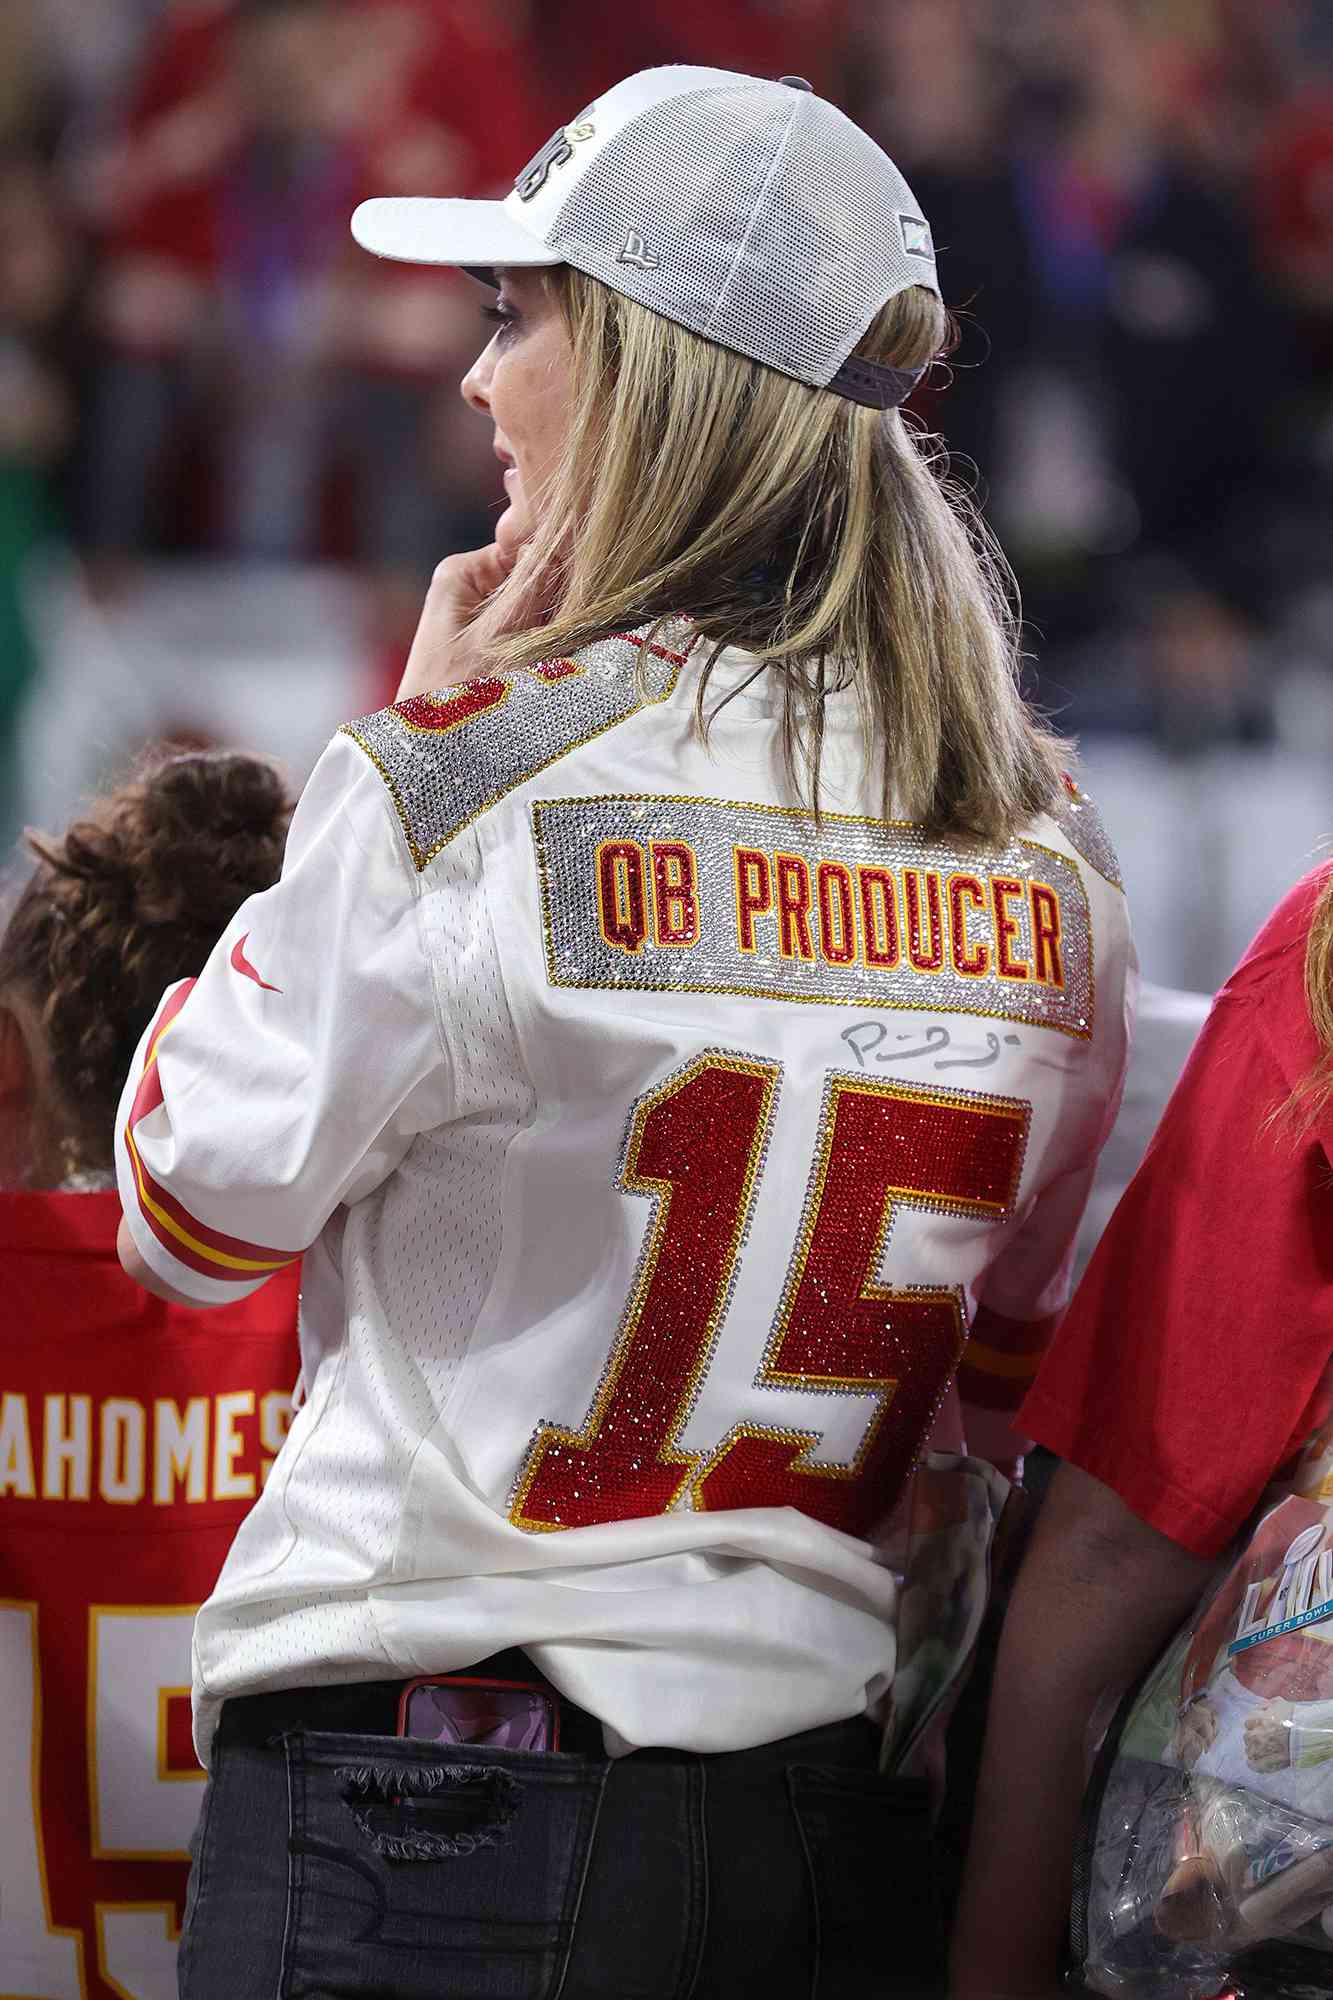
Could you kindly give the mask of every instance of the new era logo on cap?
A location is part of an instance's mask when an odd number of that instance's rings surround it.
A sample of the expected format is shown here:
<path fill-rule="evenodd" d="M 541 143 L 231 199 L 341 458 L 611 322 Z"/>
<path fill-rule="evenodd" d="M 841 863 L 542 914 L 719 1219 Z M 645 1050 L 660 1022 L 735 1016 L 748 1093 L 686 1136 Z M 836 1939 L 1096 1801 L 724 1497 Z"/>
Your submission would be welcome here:
<path fill-rule="evenodd" d="M 630 231 L 622 248 L 617 254 L 617 262 L 643 269 L 660 269 L 660 258 L 654 253 L 649 251 L 641 235 L 634 231 Z"/>

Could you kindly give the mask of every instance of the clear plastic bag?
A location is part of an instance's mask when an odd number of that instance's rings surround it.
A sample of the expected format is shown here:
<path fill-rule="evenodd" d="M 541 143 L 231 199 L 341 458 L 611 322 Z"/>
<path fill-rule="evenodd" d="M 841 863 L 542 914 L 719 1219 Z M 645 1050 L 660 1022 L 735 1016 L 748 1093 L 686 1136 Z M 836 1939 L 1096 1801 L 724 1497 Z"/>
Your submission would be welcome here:
<path fill-rule="evenodd" d="M 1198 1610 L 1107 1732 L 1090 1791 L 1075 1897 L 1074 1934 L 1085 1982 L 1095 1991 L 1129 2000 L 1208 2000 L 1227 1991 L 1252 2000 L 1326 2000 L 1333 1991 L 1333 1503 L 1290 1496 L 1264 1515 L 1241 1556 Z"/>

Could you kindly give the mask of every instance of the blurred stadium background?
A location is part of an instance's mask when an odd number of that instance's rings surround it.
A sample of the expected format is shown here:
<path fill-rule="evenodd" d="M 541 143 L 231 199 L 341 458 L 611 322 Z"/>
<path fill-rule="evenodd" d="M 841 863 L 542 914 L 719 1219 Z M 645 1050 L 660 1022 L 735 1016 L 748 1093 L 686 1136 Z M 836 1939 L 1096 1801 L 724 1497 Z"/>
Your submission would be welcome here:
<path fill-rule="evenodd" d="M 1333 16 L 1328 0 L 408 0 L 2 0 L 0 7 L 0 850 L 26 821 L 57 826 L 147 740 L 224 741 L 273 750 L 299 780 L 336 724 L 388 698 L 434 561 L 485 539 L 501 494 L 487 427 L 463 411 L 455 383 L 484 335 L 468 280 L 373 262 L 350 243 L 346 217 L 366 193 L 500 194 L 549 133 L 625 72 L 672 60 L 807 77 L 879 137 L 908 174 L 935 229 L 947 298 L 963 323 L 950 381 L 917 399 L 1003 540 L 1023 587 L 1033 692 L 1059 725 L 1081 738 L 1086 776 L 1119 841 L 1148 974 L 1202 990 L 1217 985 L 1268 906 L 1333 837 Z"/>

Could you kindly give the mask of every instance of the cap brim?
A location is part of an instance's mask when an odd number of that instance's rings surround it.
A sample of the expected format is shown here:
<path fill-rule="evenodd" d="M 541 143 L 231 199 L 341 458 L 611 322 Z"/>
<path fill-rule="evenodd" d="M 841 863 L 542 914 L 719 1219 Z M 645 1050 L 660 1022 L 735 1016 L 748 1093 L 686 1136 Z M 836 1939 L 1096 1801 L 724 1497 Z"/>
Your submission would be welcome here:
<path fill-rule="evenodd" d="M 549 246 L 517 224 L 501 202 L 421 197 L 387 197 L 367 200 L 357 207 L 351 219 L 352 235 L 363 248 L 381 257 L 410 263 L 468 267 L 523 266 L 553 266 L 563 260 Z"/>

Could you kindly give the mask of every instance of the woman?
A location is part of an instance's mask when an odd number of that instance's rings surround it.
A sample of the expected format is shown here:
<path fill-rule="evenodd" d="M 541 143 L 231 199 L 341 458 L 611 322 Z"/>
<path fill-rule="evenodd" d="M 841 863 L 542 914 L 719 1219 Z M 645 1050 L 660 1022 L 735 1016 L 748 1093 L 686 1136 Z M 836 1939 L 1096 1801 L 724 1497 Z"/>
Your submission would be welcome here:
<path fill-rule="evenodd" d="M 1306 877 L 1275 911 L 1219 994 L 1143 1164 L 1105 1234 L 1020 1421 L 1065 1461 L 1043 1511 L 1003 1634 L 956 1956 L 958 1995 L 1053 1995 L 1060 1983 L 1089 1719 L 1107 1693 L 1134 1680 L 1200 1597 L 1221 1556 L 1274 1481 L 1316 1502 L 1333 1492 L 1333 1321 L 1327 1251 L 1332 1237 L 1333 877 L 1325 866 Z M 1271 1774 L 1297 1761 L 1296 1732 L 1267 1743 L 1246 1725 L 1266 1696 L 1324 1690 L 1327 1627 L 1317 1625 L 1237 1656 L 1225 1716 L 1205 1704 L 1181 1712 L 1180 1760 L 1233 1781 L 1247 1760 Z"/>
<path fill-rule="evenodd" d="M 1015 638 L 996 582 L 897 411 L 946 333 L 927 226 L 891 161 L 806 87 L 684 67 L 629 78 L 554 137 L 501 204 L 372 202 L 354 225 L 382 253 L 473 266 L 499 280 L 495 335 L 463 389 L 494 430 L 510 502 L 492 548 L 441 566 L 398 705 L 337 738 L 298 808 L 280 887 L 245 910 L 192 993 L 169 995 L 127 1083 L 121 1163 L 126 1267 L 203 1305 L 237 1296 L 304 1249 L 305 1411 L 197 1629 L 197 1736 L 213 1774 L 183 1955 L 185 1992 L 600 1993 L 925 1991 L 940 1965 L 923 1785 L 880 1778 L 878 1722 L 911 1733 L 893 1698 L 899 1602 L 889 1543 L 927 1439 L 961 1448 L 958 1358 L 995 1452 L 1014 1449 L 1004 1417 L 1063 1297 L 1065 1256 L 1123 1069 L 1128 936 L 1109 846 L 1015 691 Z M 940 1559 L 936 1602 L 970 1606 L 969 1585 Z M 976 1526 L 932 1500 L 932 1533 Z"/>
<path fill-rule="evenodd" d="M 123 1072 L 167 982 L 197 973 L 238 904 L 276 879 L 291 805 L 276 770 L 253 756 L 192 754 L 164 759 L 90 809 L 59 839 L 32 839 L 37 861 L 0 936 L 0 1637 L 7 1724 L 0 1749 L 5 1895 L 0 1901 L 0 1960 L 10 1992 L 109 1995 L 170 1985 L 186 1884 L 185 1853 L 202 1781 L 188 1738 L 191 1609 L 209 1594 L 228 1546 L 286 1432 L 297 1368 L 295 1274 L 206 1322 L 147 1295 L 124 1276 L 114 1251 L 120 1208 L 114 1189 L 112 1131 Z"/>

